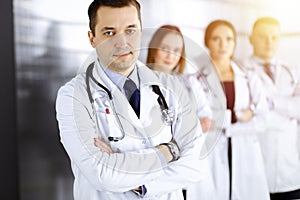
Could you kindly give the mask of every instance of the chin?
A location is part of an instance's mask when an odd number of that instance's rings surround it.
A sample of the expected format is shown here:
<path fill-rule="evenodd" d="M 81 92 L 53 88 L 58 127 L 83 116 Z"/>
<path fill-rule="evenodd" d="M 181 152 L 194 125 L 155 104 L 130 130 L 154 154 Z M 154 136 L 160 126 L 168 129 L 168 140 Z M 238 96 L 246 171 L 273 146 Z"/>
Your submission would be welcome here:
<path fill-rule="evenodd" d="M 132 66 L 135 62 L 131 60 L 132 61 L 127 61 L 123 62 L 125 61 L 118 62 L 114 62 L 110 65 L 114 68 L 123 71 L 121 70 L 125 70 L 131 68 Z"/>

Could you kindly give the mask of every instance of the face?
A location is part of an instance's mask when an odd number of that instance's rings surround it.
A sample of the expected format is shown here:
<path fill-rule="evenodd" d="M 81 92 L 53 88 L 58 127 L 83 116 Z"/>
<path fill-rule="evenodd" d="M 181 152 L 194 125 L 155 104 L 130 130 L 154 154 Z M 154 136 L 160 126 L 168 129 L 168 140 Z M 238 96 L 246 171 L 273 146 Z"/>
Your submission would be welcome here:
<path fill-rule="evenodd" d="M 109 68 L 111 70 L 121 74 L 128 75 L 132 70 L 137 59 L 139 55 L 139 51 L 141 38 L 141 29 L 140 22 L 138 18 L 138 14 L 136 8 L 132 6 L 129 6 L 120 8 L 104 7 L 103 6 L 98 9 L 97 14 L 97 22 L 95 28 L 95 36 L 89 31 L 89 37 L 91 45 L 96 49 L 99 58 L 102 64 Z"/>
<path fill-rule="evenodd" d="M 224 25 L 220 25 L 215 28 L 212 32 L 207 44 L 208 50 L 209 48 L 211 58 L 216 60 L 225 59 L 231 59 L 232 56 L 235 48 L 235 43 L 234 34 L 230 28 Z"/>
<path fill-rule="evenodd" d="M 183 48 L 183 41 L 180 35 L 178 34 L 172 33 L 168 33 L 163 39 L 156 52 L 156 54 L 154 60 L 155 66 L 155 70 L 162 71 L 168 73 L 172 73 L 172 71 L 178 64 L 179 60 L 180 60 Z"/>
<path fill-rule="evenodd" d="M 260 58 L 265 61 L 270 61 L 275 55 L 278 49 L 280 41 L 280 30 L 278 26 L 270 24 L 262 24 L 262 23 L 257 25 L 255 29 L 253 31 L 251 36 L 250 37 L 250 43 L 251 43 L 253 47 L 253 51 L 254 55 Z"/>

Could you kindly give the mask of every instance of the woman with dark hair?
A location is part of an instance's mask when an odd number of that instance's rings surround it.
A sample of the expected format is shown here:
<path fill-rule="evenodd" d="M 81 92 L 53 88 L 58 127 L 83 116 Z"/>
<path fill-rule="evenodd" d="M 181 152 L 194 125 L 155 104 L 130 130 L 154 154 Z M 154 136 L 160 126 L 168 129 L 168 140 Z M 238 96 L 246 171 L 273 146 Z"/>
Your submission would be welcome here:
<path fill-rule="evenodd" d="M 220 200 L 265 200 L 269 199 L 269 195 L 260 146 L 257 140 L 257 134 L 264 132 L 263 116 L 267 111 L 267 102 L 265 96 L 260 89 L 260 83 L 257 77 L 253 74 L 243 71 L 239 65 L 233 60 L 233 56 L 236 45 L 236 30 L 230 22 L 223 20 L 215 20 L 208 25 L 205 31 L 205 45 L 208 49 L 211 62 L 190 77 L 191 90 L 197 96 L 198 91 L 194 89 L 196 85 L 206 83 L 205 87 L 209 88 L 204 91 L 209 91 L 208 97 L 210 102 L 213 115 L 218 117 L 213 131 L 219 135 L 218 142 L 208 156 L 212 170 L 216 196 L 215 199 Z M 188 200 L 197 199 L 197 185 L 187 193 Z"/>
<path fill-rule="evenodd" d="M 173 25 L 164 25 L 159 28 L 156 31 L 153 35 L 149 45 L 147 60 L 147 66 L 153 70 L 163 72 L 174 76 L 179 79 L 188 88 L 187 81 L 187 77 L 184 73 L 186 61 L 185 47 L 183 35 L 178 27 Z M 198 90 L 197 97 L 194 96 L 193 93 L 189 93 L 194 110 L 197 114 L 203 131 L 205 133 L 209 130 L 212 125 L 211 115 L 212 113 L 208 102 L 205 94 L 201 87 Z M 200 168 L 202 169 L 203 175 L 201 183 L 198 183 L 198 191 L 201 192 L 197 195 L 197 199 L 213 199 L 213 185 L 212 176 L 207 158 L 201 158 L 202 160 Z M 184 189 L 188 191 L 188 187 Z"/>
<path fill-rule="evenodd" d="M 171 74 L 175 70 L 178 74 L 182 74 L 185 68 L 185 48 L 184 39 L 181 30 L 177 26 L 171 25 L 164 25 L 157 29 L 157 30 L 154 34 L 149 44 L 148 48 L 148 52 L 146 64 L 153 70 L 160 71 Z"/>
<path fill-rule="evenodd" d="M 183 75 L 185 68 L 186 60 L 185 46 L 184 39 L 183 35 L 181 31 L 177 26 L 171 25 L 164 25 L 159 27 L 153 35 L 150 42 L 148 46 L 148 54 L 146 63 L 148 67 L 156 71 L 167 73 L 173 75 Z M 199 117 L 203 132 L 207 132 L 211 124 L 210 116 L 211 112 L 207 101 L 204 92 L 200 90 L 198 96 L 195 103 L 197 104 L 197 112 Z M 181 82 L 185 83 L 185 77 L 181 76 L 176 77 L 181 79 Z"/>

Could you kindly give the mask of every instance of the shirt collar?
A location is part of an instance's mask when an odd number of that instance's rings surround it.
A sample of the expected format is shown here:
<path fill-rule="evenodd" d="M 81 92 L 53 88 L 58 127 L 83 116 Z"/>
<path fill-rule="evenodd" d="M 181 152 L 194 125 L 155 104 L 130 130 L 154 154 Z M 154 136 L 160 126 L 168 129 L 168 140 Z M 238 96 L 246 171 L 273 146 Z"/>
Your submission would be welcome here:
<path fill-rule="evenodd" d="M 138 71 L 136 66 L 134 66 L 134 68 L 131 73 L 127 77 L 121 74 L 115 72 L 102 65 L 100 61 L 98 60 L 100 65 L 104 72 L 111 81 L 123 92 L 124 89 L 123 88 L 124 85 L 126 80 L 129 78 L 136 84 L 137 88 L 139 88 L 139 80 Z"/>
<path fill-rule="evenodd" d="M 266 62 L 258 57 L 253 55 L 252 57 L 255 63 L 256 63 L 261 66 L 263 66 Z M 274 58 L 272 59 L 267 63 L 270 63 L 271 65 L 275 65 L 276 63 L 275 59 Z"/>

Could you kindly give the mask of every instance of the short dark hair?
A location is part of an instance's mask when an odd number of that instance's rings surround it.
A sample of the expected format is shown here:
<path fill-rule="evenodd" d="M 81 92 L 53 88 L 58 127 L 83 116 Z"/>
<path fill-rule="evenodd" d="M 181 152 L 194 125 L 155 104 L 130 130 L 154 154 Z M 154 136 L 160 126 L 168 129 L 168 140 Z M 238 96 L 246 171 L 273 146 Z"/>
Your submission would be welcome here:
<path fill-rule="evenodd" d="M 140 4 L 135 0 L 94 0 L 90 5 L 88 9 L 89 23 L 89 27 L 94 36 L 95 34 L 95 27 L 97 22 L 96 20 L 97 10 L 102 6 L 104 6 L 116 8 L 120 8 L 132 5 L 133 6 L 137 9 L 139 21 L 141 22 Z"/>
<path fill-rule="evenodd" d="M 236 31 L 233 25 L 229 22 L 225 20 L 214 20 L 216 21 L 212 21 L 207 27 L 205 31 L 204 42 L 206 47 L 208 47 L 208 42 L 214 29 L 218 27 L 219 26 L 223 26 L 221 25 L 228 27 L 233 32 L 234 38 L 233 37 L 235 44 L 236 42 Z"/>
<path fill-rule="evenodd" d="M 270 17 L 260 17 L 262 18 L 258 18 L 253 25 L 252 31 L 260 24 L 269 24 L 277 26 L 280 28 L 280 24 L 279 22 L 276 18 Z"/>

